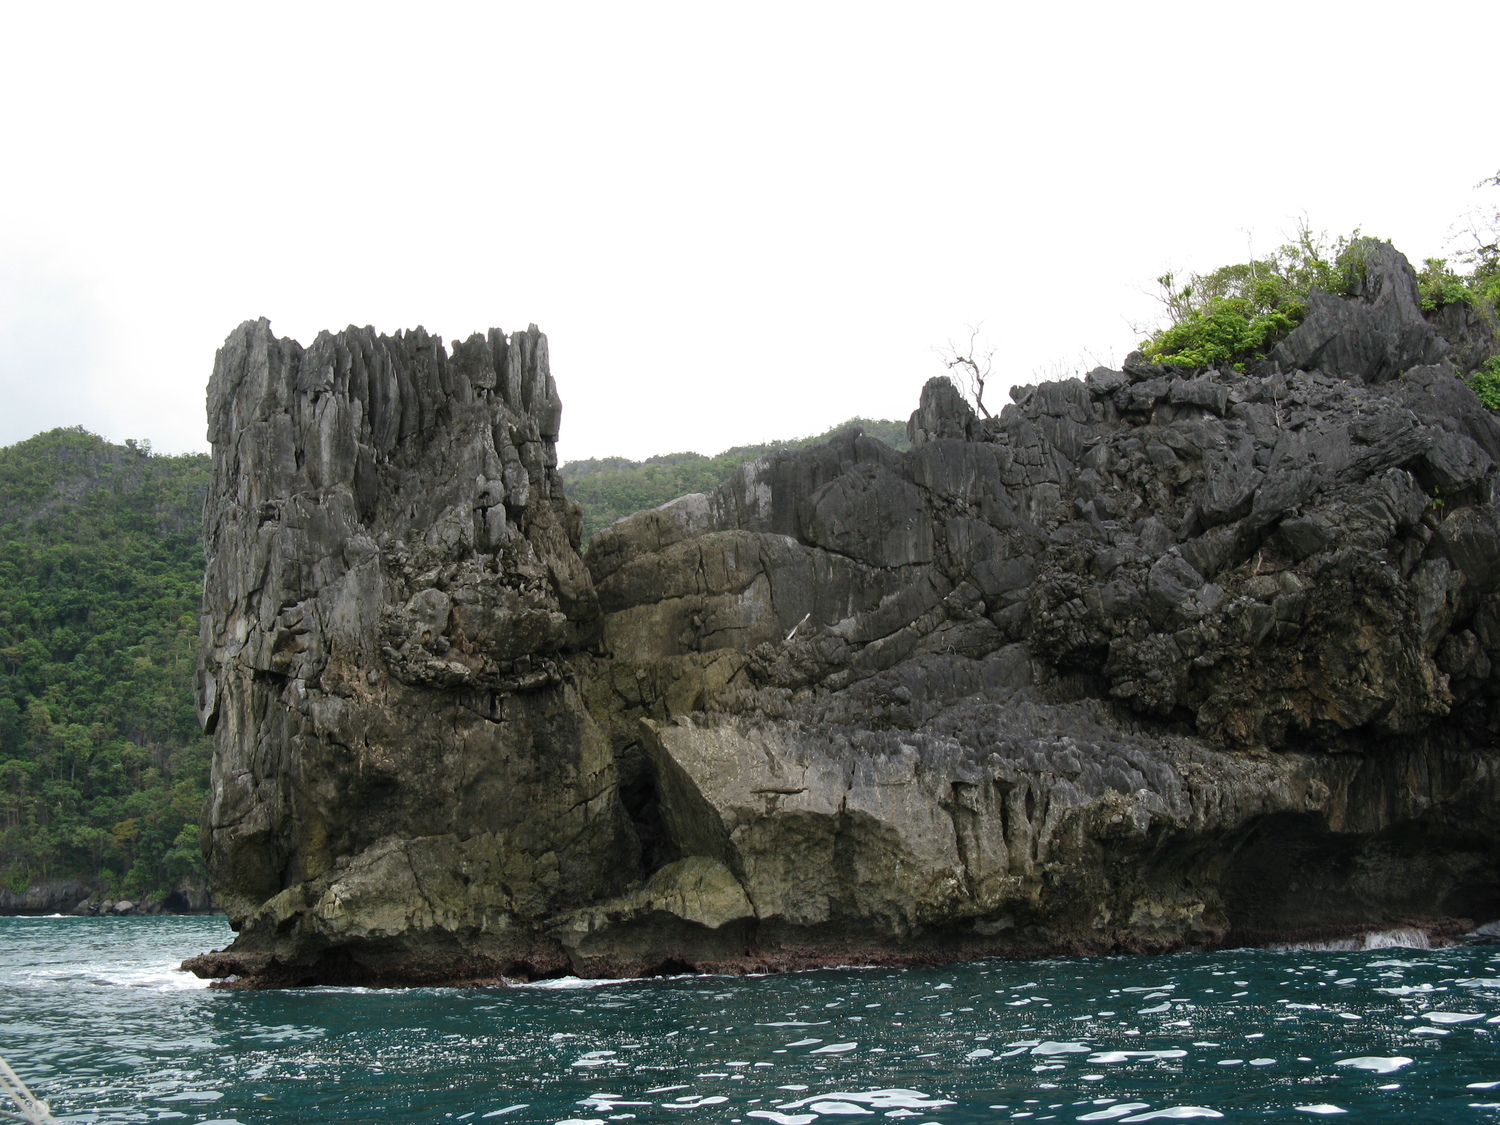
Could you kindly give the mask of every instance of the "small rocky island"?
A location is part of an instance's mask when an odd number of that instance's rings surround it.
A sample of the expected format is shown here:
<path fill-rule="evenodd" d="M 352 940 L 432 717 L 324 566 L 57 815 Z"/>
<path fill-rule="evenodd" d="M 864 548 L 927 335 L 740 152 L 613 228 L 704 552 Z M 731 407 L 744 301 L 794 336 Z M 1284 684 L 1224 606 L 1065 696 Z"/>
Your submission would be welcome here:
<path fill-rule="evenodd" d="M 1495 499 L 1500 424 L 1460 378 L 1500 349 L 1490 322 L 1459 308 L 1424 316 L 1411 267 L 1389 244 L 1370 244 L 1363 278 L 1350 297 L 1315 294 L 1308 317 L 1247 373 L 1144 363 L 1018 390 L 998 418 L 979 417 L 945 378 L 925 385 L 902 453 L 852 430 L 824 445 L 767 456 L 711 495 L 692 495 L 613 524 L 581 551 L 579 513 L 564 497 L 555 457 L 561 410 L 541 332 L 476 335 L 449 348 L 420 329 L 390 337 L 352 328 L 302 346 L 253 321 L 236 328 L 218 354 L 207 397 L 215 472 L 206 505 L 200 708 L 216 746 L 204 839 L 217 897 L 240 936 L 186 967 L 240 986 L 490 983 L 563 974 L 607 976 L 1209 947 L 1334 937 L 1404 924 L 1450 933 L 1500 916 L 1500 510 Z"/>

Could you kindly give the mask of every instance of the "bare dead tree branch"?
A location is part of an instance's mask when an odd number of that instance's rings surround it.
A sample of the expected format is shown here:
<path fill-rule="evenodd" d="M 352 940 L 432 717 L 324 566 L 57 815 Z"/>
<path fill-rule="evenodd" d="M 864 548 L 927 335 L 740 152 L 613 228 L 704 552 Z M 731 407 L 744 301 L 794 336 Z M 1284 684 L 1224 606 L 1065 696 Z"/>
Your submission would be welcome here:
<path fill-rule="evenodd" d="M 1460 261 L 1478 267 L 1500 260 L 1500 207 L 1493 214 L 1484 208 L 1476 208 L 1463 215 L 1449 232 L 1450 245 Z M 1476 190 L 1492 187 L 1500 188 L 1500 172 L 1476 184 Z"/>
<path fill-rule="evenodd" d="M 993 359 L 996 350 L 994 346 L 984 347 L 980 339 L 981 324 L 969 325 L 969 336 L 966 346 L 960 347 L 950 339 L 945 349 L 936 349 L 947 369 L 958 374 L 961 385 L 982 415 L 987 419 L 992 417 L 983 400 L 986 384 L 992 373 Z"/>

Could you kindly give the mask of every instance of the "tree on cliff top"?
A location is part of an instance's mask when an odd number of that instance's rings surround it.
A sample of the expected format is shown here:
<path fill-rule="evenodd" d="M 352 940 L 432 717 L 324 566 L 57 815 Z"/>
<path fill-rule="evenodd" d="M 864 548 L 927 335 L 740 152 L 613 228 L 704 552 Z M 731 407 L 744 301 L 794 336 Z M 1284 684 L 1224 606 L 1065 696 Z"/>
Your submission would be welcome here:
<path fill-rule="evenodd" d="M 1264 258 L 1223 266 L 1206 274 L 1193 273 L 1180 280 L 1170 272 L 1157 279 L 1169 322 L 1142 341 L 1141 349 L 1147 360 L 1190 368 L 1230 367 L 1243 371 L 1249 363 L 1262 359 L 1306 317 L 1314 289 L 1344 297 L 1355 290 L 1364 271 L 1364 248 L 1374 242 L 1355 232 L 1334 238 L 1312 232 L 1304 222 L 1292 240 Z M 1466 304 L 1492 318 L 1500 301 L 1500 214 L 1487 218 L 1471 216 L 1458 236 L 1458 259 L 1468 271 L 1454 270 L 1444 258 L 1427 258 L 1417 273 L 1418 295 L 1423 312 L 1431 314 L 1449 305 Z M 1484 369 L 1500 372 L 1500 359 L 1492 359 Z M 1500 186 L 1500 173 L 1480 186 Z M 1500 406 L 1499 389 L 1495 401 L 1485 405 Z"/>
<path fill-rule="evenodd" d="M 1452 239 L 1458 260 L 1471 267 L 1475 275 L 1483 277 L 1500 277 L 1500 204 L 1493 211 L 1483 208 L 1471 212 L 1460 220 Z M 1476 185 L 1480 190 L 1487 187 L 1500 189 L 1500 172 Z"/>
<path fill-rule="evenodd" d="M 1306 317 L 1313 289 L 1344 296 L 1356 285 L 1363 268 L 1360 231 L 1332 239 L 1302 224 L 1295 238 L 1265 257 L 1220 267 L 1206 274 L 1191 273 L 1180 279 L 1169 271 L 1157 279 L 1170 322 L 1143 341 L 1140 348 L 1149 361 L 1191 368 L 1230 366 L 1243 371 L 1247 363 L 1262 357 Z"/>
<path fill-rule="evenodd" d="M 966 344 L 960 346 L 950 339 L 945 348 L 936 349 L 950 374 L 957 375 L 968 398 L 985 418 L 993 417 L 984 402 L 986 385 L 992 374 L 994 356 L 997 349 L 981 342 L 981 324 L 969 325 L 969 337 Z"/>

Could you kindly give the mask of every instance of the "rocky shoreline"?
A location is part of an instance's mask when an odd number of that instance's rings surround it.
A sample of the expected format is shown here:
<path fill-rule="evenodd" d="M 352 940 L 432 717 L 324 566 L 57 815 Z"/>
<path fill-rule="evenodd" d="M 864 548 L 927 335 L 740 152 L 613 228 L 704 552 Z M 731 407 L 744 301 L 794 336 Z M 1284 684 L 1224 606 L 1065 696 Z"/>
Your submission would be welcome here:
<path fill-rule="evenodd" d="M 1494 495 L 1500 426 L 1459 377 L 1500 348 L 1486 319 L 1422 315 L 1411 266 L 1387 244 L 1368 243 L 1363 286 L 1349 299 L 1316 295 L 1311 315 L 1256 369 L 1191 371 L 1141 362 L 1023 389 L 997 418 L 979 418 L 946 379 L 927 383 L 902 454 L 855 431 L 753 463 L 724 487 L 621 520 L 582 546 L 555 464 L 561 408 L 541 333 L 488 333 L 446 348 L 420 330 L 389 337 L 354 328 L 303 347 L 247 322 L 220 349 L 208 394 L 215 475 L 206 506 L 200 714 L 217 747 L 205 839 L 214 888 L 240 937 L 185 967 L 241 986 L 476 983 L 569 974 L 594 977 L 1257 945 L 1416 925 L 1439 938 L 1500 917 L 1500 690 L 1500 511 Z"/>
<path fill-rule="evenodd" d="M 218 912 L 209 888 L 185 885 L 166 893 L 137 900 L 104 893 L 97 885 L 81 880 L 55 880 L 33 884 L 21 893 L 0 888 L 0 916 L 31 916 L 70 915 L 82 917 L 103 916 L 132 916 L 174 914 L 209 914 Z"/>

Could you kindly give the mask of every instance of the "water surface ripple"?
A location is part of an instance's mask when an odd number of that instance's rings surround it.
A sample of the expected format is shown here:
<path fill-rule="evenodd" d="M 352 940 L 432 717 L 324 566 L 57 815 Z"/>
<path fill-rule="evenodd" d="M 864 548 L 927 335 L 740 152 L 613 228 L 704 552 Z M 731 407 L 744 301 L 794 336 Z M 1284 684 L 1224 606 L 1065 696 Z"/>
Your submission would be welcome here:
<path fill-rule="evenodd" d="M 603 1125 L 607 1122 L 838 1125 L 868 1117 L 913 1125 L 1008 1121 L 1298 1121 L 1345 1116 L 1352 1120 L 1457 1123 L 1500 1119 L 1500 950 L 1491 948 L 1349 952 L 1263 951 L 967 964 L 934 969 L 847 969 L 755 978 L 705 977 L 605 983 L 567 980 L 504 990 L 315 989 L 261 993 L 210 992 L 174 967 L 183 957 L 227 943 L 231 935 L 219 918 L 0 919 L 0 1051 L 62 1120 L 73 1122 L 335 1123 L 480 1122 Z"/>

